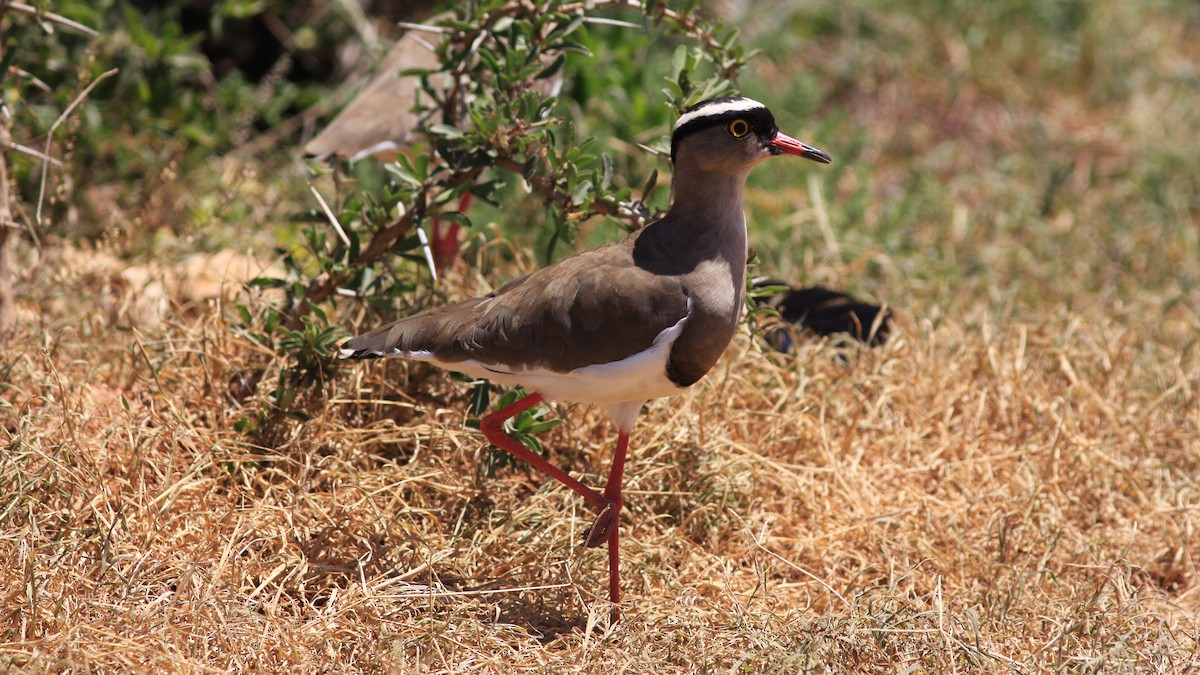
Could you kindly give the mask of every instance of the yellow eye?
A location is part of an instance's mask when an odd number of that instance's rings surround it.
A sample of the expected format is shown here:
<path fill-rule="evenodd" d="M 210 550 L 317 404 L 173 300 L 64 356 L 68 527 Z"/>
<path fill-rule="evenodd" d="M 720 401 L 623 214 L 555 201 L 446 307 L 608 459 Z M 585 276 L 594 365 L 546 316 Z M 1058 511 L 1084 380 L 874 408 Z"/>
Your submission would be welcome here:
<path fill-rule="evenodd" d="M 750 126 L 744 119 L 738 119 L 729 123 L 728 130 L 731 135 L 736 138 L 740 138 L 746 136 L 750 131 Z"/>

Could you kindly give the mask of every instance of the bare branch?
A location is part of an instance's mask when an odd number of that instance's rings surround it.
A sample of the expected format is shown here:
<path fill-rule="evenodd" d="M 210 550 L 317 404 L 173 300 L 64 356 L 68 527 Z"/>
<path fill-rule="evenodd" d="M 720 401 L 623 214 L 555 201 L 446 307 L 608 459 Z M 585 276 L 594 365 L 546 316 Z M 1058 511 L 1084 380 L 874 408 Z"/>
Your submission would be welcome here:
<path fill-rule="evenodd" d="M 26 79 L 36 88 L 45 93 L 52 93 L 52 88 L 46 83 L 32 74 L 16 66 L 9 65 L 9 72 Z"/>
<path fill-rule="evenodd" d="M 0 152 L 0 344 L 6 344 L 12 336 L 16 324 L 15 301 L 13 289 L 15 258 L 13 251 L 15 237 L 10 200 L 7 154 Z M 0 145 L 10 145 L 9 125 L 11 118 L 0 120 Z"/>
<path fill-rule="evenodd" d="M 583 214 L 585 219 L 594 215 L 604 215 L 628 222 L 632 227 L 643 227 L 646 223 L 646 215 L 639 212 L 635 205 L 615 201 L 611 198 L 599 197 L 590 203 L 590 213 Z M 548 200 L 565 209 L 570 209 L 573 204 L 571 197 L 557 188 L 553 180 L 544 176 L 524 177 L 531 186 Z M 495 165 L 500 168 L 523 175 L 525 167 L 511 159 L 504 158 L 496 160 Z"/>
<path fill-rule="evenodd" d="M 448 28 L 424 24 L 399 21 L 395 23 L 398 27 L 406 29 L 437 34 L 450 35 L 455 34 L 456 31 Z"/>
<path fill-rule="evenodd" d="M 37 150 L 15 142 L 11 142 L 0 146 L 0 150 L 15 150 L 23 154 L 30 156 L 43 162 L 47 162 L 53 165 L 57 168 L 61 168 L 63 165 L 60 161 Z"/>
<path fill-rule="evenodd" d="M 48 133 L 44 153 L 45 157 L 50 157 L 50 149 L 53 142 L 55 132 L 62 122 L 69 117 L 78 106 L 100 82 L 117 73 L 120 69 L 112 69 L 101 74 L 84 89 L 59 116 L 51 126 Z M 35 211 L 35 223 L 41 227 L 41 215 L 46 191 L 49 163 L 45 161 L 42 166 L 42 172 L 37 207 Z"/>
<path fill-rule="evenodd" d="M 89 27 L 57 14 L 40 10 L 25 3 L 0 1 L 0 12 L 11 10 L 20 13 L 29 15 L 61 25 L 86 34 L 92 37 L 99 37 L 100 33 Z"/>
<path fill-rule="evenodd" d="M 693 16 L 685 16 L 667 7 L 665 3 L 650 3 L 645 5 L 639 0 L 610 0 L 603 2 L 582 2 L 562 5 L 556 11 L 565 14 L 571 14 L 611 7 L 619 7 L 635 10 L 656 18 L 669 20 L 683 29 L 687 34 L 696 39 L 709 48 L 716 49 L 721 47 L 720 43 L 714 36 L 708 25 Z"/>
<path fill-rule="evenodd" d="M 310 183 L 309 188 L 321 207 L 325 215 L 336 231 L 343 244 L 348 248 L 352 245 L 345 231 L 326 201 L 314 185 Z"/>

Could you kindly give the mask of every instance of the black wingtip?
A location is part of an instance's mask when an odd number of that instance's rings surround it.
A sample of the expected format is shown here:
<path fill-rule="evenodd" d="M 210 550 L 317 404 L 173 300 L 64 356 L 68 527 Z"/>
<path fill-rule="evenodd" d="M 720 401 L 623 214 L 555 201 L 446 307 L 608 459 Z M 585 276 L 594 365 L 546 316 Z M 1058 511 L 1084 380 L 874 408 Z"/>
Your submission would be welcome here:
<path fill-rule="evenodd" d="M 365 360 L 382 358 L 384 356 L 376 350 L 365 348 L 357 348 L 353 345 L 354 339 L 343 342 L 339 347 L 339 359 L 345 360 L 349 359 L 356 360 Z"/>

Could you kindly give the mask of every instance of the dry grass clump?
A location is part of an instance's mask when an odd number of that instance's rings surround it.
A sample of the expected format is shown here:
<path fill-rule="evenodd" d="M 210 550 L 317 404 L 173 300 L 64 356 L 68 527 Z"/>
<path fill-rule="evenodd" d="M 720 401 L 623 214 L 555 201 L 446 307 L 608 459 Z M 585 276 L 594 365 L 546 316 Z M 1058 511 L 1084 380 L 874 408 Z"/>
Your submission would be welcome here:
<path fill-rule="evenodd" d="M 217 308 L 193 322 L 166 326 L 153 337 L 111 329 L 85 335 L 80 317 L 28 332 L 5 356 L 1 485 L 4 660 L 24 670 L 282 670 L 502 672 L 583 670 L 758 672 L 837 669 L 1185 671 L 1199 662 L 1197 551 L 1200 354 L 1186 330 L 1146 337 L 1134 326 L 1076 313 L 1033 324 L 971 315 L 935 326 L 904 314 L 896 338 L 877 352 L 847 352 L 829 343 L 807 342 L 795 356 L 769 355 L 743 336 L 703 383 L 676 401 L 655 403 L 634 433 L 623 554 L 628 616 L 616 629 L 607 625 L 603 551 L 578 547 L 592 513 L 570 492 L 521 467 L 483 468 L 491 451 L 478 433 L 462 428 L 465 390 L 420 368 L 394 364 L 356 369 L 327 385 L 308 422 L 278 421 L 269 439 L 232 430 L 247 409 L 230 399 L 230 381 L 262 364 L 263 354 L 223 326 Z M 614 432 L 594 411 L 560 409 L 568 422 L 543 438 L 557 461 L 595 485 L 604 479 Z"/>

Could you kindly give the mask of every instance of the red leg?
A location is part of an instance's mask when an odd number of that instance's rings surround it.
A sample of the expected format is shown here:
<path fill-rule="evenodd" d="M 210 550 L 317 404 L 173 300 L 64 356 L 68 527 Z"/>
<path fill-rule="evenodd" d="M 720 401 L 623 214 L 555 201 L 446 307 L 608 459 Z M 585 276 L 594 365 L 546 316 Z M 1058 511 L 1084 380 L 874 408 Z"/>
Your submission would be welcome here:
<path fill-rule="evenodd" d="M 624 463 L 628 442 L 628 432 L 621 431 L 619 437 L 617 448 L 604 496 L 605 506 L 585 535 L 585 546 L 591 548 L 598 547 L 611 539 L 611 534 L 616 529 L 622 504 L 621 493 L 621 485 Z"/>
<path fill-rule="evenodd" d="M 623 505 L 622 488 L 623 471 L 630 433 L 622 428 L 619 434 L 618 442 L 604 495 L 611 503 L 612 516 L 608 534 L 610 590 L 610 600 L 613 605 L 612 618 L 614 622 L 620 619 L 619 603 L 620 597 L 619 561 L 619 517 Z"/>
<path fill-rule="evenodd" d="M 619 554 L 619 528 L 615 522 L 609 537 L 609 571 L 610 583 L 611 621 L 615 623 L 620 620 L 620 603 Z"/>
<path fill-rule="evenodd" d="M 601 495 L 529 449 L 503 431 L 504 422 L 545 399 L 540 392 L 534 392 L 503 408 L 483 418 L 481 427 L 488 440 L 496 446 L 523 460 L 562 483 L 585 498 L 601 511 L 586 537 L 585 545 L 592 547 L 599 546 L 606 538 L 609 548 L 609 572 L 610 600 L 613 605 L 611 617 L 613 622 L 619 621 L 620 582 L 619 577 L 619 518 L 623 503 L 622 492 L 623 473 L 629 438 L 629 431 L 620 429 L 618 442 L 605 492 Z"/>
<path fill-rule="evenodd" d="M 525 461 L 544 473 L 554 478 L 585 498 L 599 509 L 604 510 L 612 504 L 608 499 L 569 475 L 563 470 L 527 448 L 504 431 L 504 422 L 545 399 L 541 393 L 534 392 L 503 408 L 483 418 L 481 424 L 482 431 L 487 439 L 494 445 Z"/>
<path fill-rule="evenodd" d="M 450 223 L 443 233 L 441 221 L 435 218 L 432 224 L 432 237 L 431 248 L 439 275 L 454 264 L 459 255 L 460 249 L 459 237 L 460 227 L 459 223 Z M 466 212 L 469 208 L 474 196 L 468 192 L 461 197 L 458 208 L 458 212 Z"/>
<path fill-rule="evenodd" d="M 441 220 L 435 218 L 432 225 L 431 247 L 435 264 L 440 276 L 457 260 L 459 249 L 458 234 L 460 230 L 460 224 L 450 222 L 443 233 Z"/>

